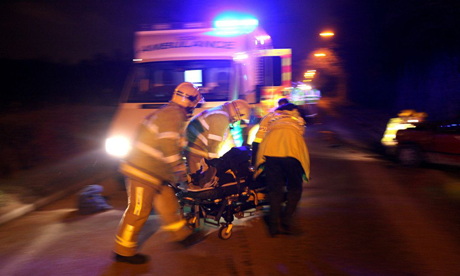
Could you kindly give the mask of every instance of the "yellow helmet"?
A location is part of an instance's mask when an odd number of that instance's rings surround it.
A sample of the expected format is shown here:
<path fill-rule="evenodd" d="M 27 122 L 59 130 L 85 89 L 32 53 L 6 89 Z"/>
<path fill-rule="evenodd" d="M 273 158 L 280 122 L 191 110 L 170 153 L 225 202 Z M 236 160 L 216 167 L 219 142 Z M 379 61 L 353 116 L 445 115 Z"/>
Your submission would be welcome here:
<path fill-rule="evenodd" d="M 242 120 L 246 122 L 248 122 L 250 118 L 251 112 L 251 106 L 246 101 L 239 99 L 228 103 L 226 103 L 229 112 L 231 123 L 234 123 Z"/>
<path fill-rule="evenodd" d="M 188 82 L 183 82 L 177 86 L 173 93 L 171 101 L 187 109 L 188 116 L 191 116 L 197 104 L 203 101 L 203 98 L 197 87 L 195 87 L 192 83 Z"/>

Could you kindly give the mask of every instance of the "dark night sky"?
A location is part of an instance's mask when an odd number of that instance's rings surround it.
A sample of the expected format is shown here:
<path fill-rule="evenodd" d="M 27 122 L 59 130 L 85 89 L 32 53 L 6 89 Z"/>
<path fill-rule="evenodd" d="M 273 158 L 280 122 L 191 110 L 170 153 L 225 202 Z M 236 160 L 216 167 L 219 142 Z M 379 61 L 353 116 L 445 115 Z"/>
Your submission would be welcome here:
<path fill-rule="evenodd" d="M 419 96 L 424 83 L 434 78 L 425 78 L 436 63 L 447 71 L 435 81 L 440 84 L 457 82 L 458 73 L 448 70 L 459 56 L 460 34 L 460 0 L 320 0 L 229 0 L 139 0 L 135 1 L 113 0 L 80 0 L 76 1 L 62 0 L 3 0 L 0 5 L 0 34 L 2 38 L 0 45 L 0 59 L 11 59 L 15 60 L 36 59 L 54 62 L 75 64 L 85 60 L 93 60 L 99 53 L 111 57 L 118 56 L 129 62 L 132 57 L 133 32 L 140 23 L 148 23 L 211 21 L 219 12 L 231 10 L 253 14 L 259 19 L 259 23 L 271 35 L 275 48 L 293 48 L 293 81 L 299 81 L 305 69 L 304 62 L 316 47 L 333 47 L 346 74 L 349 96 L 368 104 L 392 103 L 398 93 L 410 91 Z M 328 43 L 317 35 L 325 29 L 332 29 L 336 34 Z M 405 81 L 410 85 L 402 90 L 400 85 Z M 424 94 L 430 95 L 429 87 Z M 450 62 L 442 63 L 443 58 Z M 329 79 L 326 83 L 335 83 Z M 454 92 L 456 87 L 451 85 Z"/>
<path fill-rule="evenodd" d="M 86 0 L 73 1 L 31 0 L 2 1 L 0 15 L 0 30 L 4 39 L 0 46 L 0 58 L 26 59 L 33 58 L 40 58 L 58 62 L 64 61 L 74 63 L 84 59 L 89 59 L 100 52 L 111 55 L 117 50 L 130 56 L 134 29 L 140 23 L 191 21 L 210 21 L 216 13 L 226 10 L 235 10 L 251 13 L 258 17 L 261 25 L 271 34 L 276 48 L 286 47 L 293 48 L 295 59 L 303 58 L 318 40 L 318 33 L 324 28 L 335 24 L 339 21 L 331 15 L 333 2 L 341 2 L 332 0 L 322 1 L 276 1 L 272 0 L 264 1 L 208 1 L 181 0 L 139 1 L 103 0 L 103 1 Z"/>
<path fill-rule="evenodd" d="M 230 0 L 148 0 L 129 1 L 119 0 L 80 0 L 76 1 L 62 0 L 3 0 L 0 5 L 0 33 L 3 39 L 0 45 L 0 58 L 24 59 L 39 58 L 59 62 L 64 61 L 74 63 L 84 59 L 92 59 L 95 54 L 102 53 L 110 55 L 117 51 L 132 57 L 133 32 L 138 24 L 145 23 L 190 21 L 210 21 L 219 12 L 227 10 L 235 10 L 254 14 L 273 39 L 274 46 L 278 48 L 293 48 L 294 63 L 304 58 L 315 48 L 322 45 L 318 33 L 327 28 L 334 30 L 336 35 L 333 39 L 338 46 L 361 52 L 371 49 L 375 43 L 382 43 L 382 25 L 390 26 L 392 18 L 398 18 L 396 29 L 400 31 L 400 35 L 409 36 L 418 31 L 422 36 L 426 29 L 431 28 L 431 21 L 442 20 L 444 13 L 449 12 L 451 17 L 456 15 L 453 11 L 458 10 L 460 1 L 438 0 L 377 0 L 373 1 L 355 0 L 324 0 L 320 1 L 306 0 Z M 438 10 L 440 15 L 436 18 L 430 16 L 431 10 Z M 389 42 L 384 43 L 399 43 L 399 41 Z M 439 30 L 445 29 L 442 25 Z"/>

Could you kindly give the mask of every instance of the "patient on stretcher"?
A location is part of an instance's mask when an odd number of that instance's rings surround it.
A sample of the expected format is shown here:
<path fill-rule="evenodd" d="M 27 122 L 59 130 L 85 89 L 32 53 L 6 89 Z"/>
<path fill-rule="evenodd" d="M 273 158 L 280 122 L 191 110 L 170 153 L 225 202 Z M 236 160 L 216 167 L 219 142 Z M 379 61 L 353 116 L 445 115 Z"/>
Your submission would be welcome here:
<path fill-rule="evenodd" d="M 189 191 L 195 191 L 212 189 L 223 185 L 227 183 L 237 182 L 248 177 L 252 173 L 250 170 L 250 165 L 251 153 L 249 148 L 245 147 L 234 147 L 222 156 L 222 157 L 210 160 L 206 160 L 206 164 L 208 168 L 204 171 L 201 169 L 195 173 L 188 176 L 188 181 L 189 183 L 186 188 Z"/>

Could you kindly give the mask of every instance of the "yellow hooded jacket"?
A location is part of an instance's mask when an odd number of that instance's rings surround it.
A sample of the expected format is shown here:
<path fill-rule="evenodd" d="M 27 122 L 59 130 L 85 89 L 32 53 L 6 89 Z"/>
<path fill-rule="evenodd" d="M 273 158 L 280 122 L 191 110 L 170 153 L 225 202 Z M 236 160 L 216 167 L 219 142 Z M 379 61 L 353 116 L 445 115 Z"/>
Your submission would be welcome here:
<path fill-rule="evenodd" d="M 256 163 L 257 172 L 253 175 L 255 179 L 263 170 L 263 165 L 266 160 L 265 156 L 274 157 L 292 157 L 298 160 L 301 164 L 304 171 L 304 179 L 308 182 L 310 175 L 310 162 L 308 149 L 303 136 L 305 131 L 305 122 L 296 109 L 291 111 L 287 110 L 280 111 L 276 111 L 266 118 L 266 126 L 265 135 L 262 139 L 257 152 Z"/>

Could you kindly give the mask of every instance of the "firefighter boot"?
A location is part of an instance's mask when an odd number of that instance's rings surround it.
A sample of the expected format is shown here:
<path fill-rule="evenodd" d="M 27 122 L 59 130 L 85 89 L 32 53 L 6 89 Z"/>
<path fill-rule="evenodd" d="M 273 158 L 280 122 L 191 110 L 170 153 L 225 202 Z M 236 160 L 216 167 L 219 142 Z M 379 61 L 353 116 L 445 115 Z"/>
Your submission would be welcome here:
<path fill-rule="evenodd" d="M 150 258 L 146 255 L 138 253 L 138 254 L 131 256 L 123 256 L 115 253 L 115 261 L 118 262 L 124 262 L 132 264 L 143 264 L 148 262 Z"/>
<path fill-rule="evenodd" d="M 206 237 L 206 232 L 202 230 L 197 230 L 191 234 L 184 239 L 180 241 L 178 241 L 178 244 L 183 248 L 187 248 L 205 239 Z"/>

